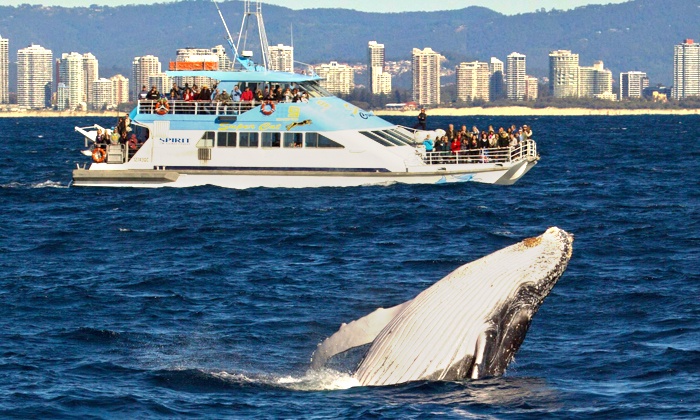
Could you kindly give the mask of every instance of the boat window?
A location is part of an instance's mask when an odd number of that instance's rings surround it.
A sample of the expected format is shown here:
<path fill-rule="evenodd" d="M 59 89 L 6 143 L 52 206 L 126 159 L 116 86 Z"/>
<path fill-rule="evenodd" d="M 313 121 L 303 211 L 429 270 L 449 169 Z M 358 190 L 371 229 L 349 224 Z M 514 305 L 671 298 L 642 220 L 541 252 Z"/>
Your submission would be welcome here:
<path fill-rule="evenodd" d="M 147 140 L 149 139 L 149 129 L 136 124 L 131 124 L 132 132 L 132 134 L 136 134 L 139 143 L 143 143 Z"/>
<path fill-rule="evenodd" d="M 410 145 L 408 142 L 398 135 L 392 132 L 392 130 L 384 130 L 381 132 L 400 142 L 402 146 Z"/>
<path fill-rule="evenodd" d="M 309 97 L 329 97 L 334 96 L 322 87 L 315 81 L 308 81 L 300 83 L 301 89 L 309 93 Z"/>
<path fill-rule="evenodd" d="M 288 148 L 298 148 L 302 147 L 303 141 L 303 133 L 284 133 L 284 140 L 283 147 Z"/>
<path fill-rule="evenodd" d="M 213 147 L 214 141 L 216 134 L 214 131 L 206 131 L 197 143 L 196 146 L 198 148 L 204 148 Z"/>
<path fill-rule="evenodd" d="M 306 133 L 305 140 L 305 147 L 318 148 L 343 148 L 345 147 L 332 140 L 320 134 L 316 133 Z"/>
<path fill-rule="evenodd" d="M 386 140 L 398 146 L 405 146 L 406 144 L 394 138 L 394 137 L 383 131 L 376 131 L 374 133 L 380 136 Z"/>
<path fill-rule="evenodd" d="M 364 131 L 360 132 L 360 133 L 380 144 L 384 146 L 394 146 L 394 144 L 382 138 L 371 132 Z"/>
<path fill-rule="evenodd" d="M 414 138 L 410 135 L 398 129 L 392 129 L 388 131 L 406 142 L 410 145 L 414 145 L 416 142 Z"/>
<path fill-rule="evenodd" d="M 281 144 L 281 133 L 277 132 L 262 132 L 262 147 L 267 148 L 279 148 Z"/>
<path fill-rule="evenodd" d="M 219 132 L 217 140 L 217 147 L 236 147 L 237 133 L 235 132 Z"/>
<path fill-rule="evenodd" d="M 258 147 L 258 132 L 239 132 L 239 147 L 254 148 Z"/>

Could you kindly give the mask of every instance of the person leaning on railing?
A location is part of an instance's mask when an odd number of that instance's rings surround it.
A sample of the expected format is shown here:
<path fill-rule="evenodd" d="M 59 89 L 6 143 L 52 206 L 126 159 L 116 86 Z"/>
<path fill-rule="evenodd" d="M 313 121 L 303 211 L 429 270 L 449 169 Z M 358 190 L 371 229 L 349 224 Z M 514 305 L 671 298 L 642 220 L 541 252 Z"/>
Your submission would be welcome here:
<path fill-rule="evenodd" d="M 231 97 L 224 88 L 221 94 L 217 96 L 217 101 L 222 104 L 225 105 L 230 105 L 232 104 Z"/>

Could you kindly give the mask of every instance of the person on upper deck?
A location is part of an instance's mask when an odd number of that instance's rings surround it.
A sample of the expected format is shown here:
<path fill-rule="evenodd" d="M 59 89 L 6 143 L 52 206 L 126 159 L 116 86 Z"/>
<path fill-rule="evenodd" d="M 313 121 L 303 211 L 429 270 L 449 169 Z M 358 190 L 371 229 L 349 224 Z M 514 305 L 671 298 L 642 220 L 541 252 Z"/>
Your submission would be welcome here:
<path fill-rule="evenodd" d="M 173 83 L 173 85 L 171 89 L 169 94 L 169 98 L 172 100 L 176 100 L 181 99 L 181 92 L 179 88 L 176 83 Z"/>
<path fill-rule="evenodd" d="M 230 105 L 231 103 L 231 97 L 227 92 L 226 90 L 223 90 L 221 94 L 217 96 L 217 101 L 225 105 Z"/>
<path fill-rule="evenodd" d="M 193 101 L 195 98 L 194 94 L 191 88 L 187 87 L 184 92 L 183 95 L 183 100 L 188 101 Z"/>
<path fill-rule="evenodd" d="M 462 145 L 460 140 L 460 136 L 455 136 L 453 140 L 450 145 L 450 148 L 453 154 L 457 154 L 461 149 Z"/>
<path fill-rule="evenodd" d="M 289 87 L 288 87 L 284 90 L 283 95 L 283 101 L 287 103 L 292 102 L 293 100 L 293 95 Z"/>
<path fill-rule="evenodd" d="M 143 85 L 141 90 L 138 96 L 140 100 L 144 100 L 146 99 L 149 92 L 148 91 L 145 85 Z"/>
<path fill-rule="evenodd" d="M 210 101 L 211 99 L 211 91 L 208 87 L 207 85 L 203 85 L 200 91 L 199 95 L 198 100 L 203 101 Z"/>
<path fill-rule="evenodd" d="M 523 125 L 523 133 L 525 137 L 525 139 L 531 139 L 533 135 L 533 133 L 531 129 L 532 128 L 527 125 Z"/>
<path fill-rule="evenodd" d="M 157 89 L 155 85 L 153 85 L 146 95 L 146 99 L 151 100 L 156 100 L 160 99 L 160 94 Z"/>
<path fill-rule="evenodd" d="M 252 101 L 254 98 L 253 92 L 251 91 L 250 87 L 246 87 L 244 91 L 241 95 L 241 100 L 244 101 Z"/>
<path fill-rule="evenodd" d="M 423 144 L 425 147 L 426 152 L 432 152 L 434 148 L 434 141 L 431 139 L 429 134 L 428 134 L 423 142 Z"/>
<path fill-rule="evenodd" d="M 242 93 L 238 85 L 235 85 L 232 93 L 231 96 L 232 101 L 236 102 L 240 102 L 241 100 Z"/>

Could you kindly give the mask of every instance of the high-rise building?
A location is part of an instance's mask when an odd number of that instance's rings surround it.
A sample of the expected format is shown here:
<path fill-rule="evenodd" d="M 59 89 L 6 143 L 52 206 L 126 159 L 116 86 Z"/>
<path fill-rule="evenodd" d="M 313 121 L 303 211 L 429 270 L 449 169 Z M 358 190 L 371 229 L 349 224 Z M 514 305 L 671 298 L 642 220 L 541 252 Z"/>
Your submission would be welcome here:
<path fill-rule="evenodd" d="M 674 46 L 674 76 L 672 93 L 672 97 L 677 100 L 685 99 L 694 96 L 700 96 L 700 44 L 696 43 L 691 39 L 687 39 L 682 43 Z"/>
<path fill-rule="evenodd" d="M 368 42 L 370 82 L 370 89 L 373 94 L 389 94 L 391 91 L 391 74 L 386 72 L 385 71 L 385 49 L 384 44 L 380 44 L 375 41 Z"/>
<path fill-rule="evenodd" d="M 212 54 L 216 55 L 219 59 L 219 66 L 218 66 L 220 70 L 228 70 L 232 69 L 232 63 L 229 57 L 227 56 L 226 51 L 223 45 L 217 45 L 211 49 Z"/>
<path fill-rule="evenodd" d="M 83 56 L 75 52 L 63 53 L 60 60 L 58 60 L 59 76 L 57 83 L 62 84 L 67 91 L 56 104 L 57 110 L 63 110 L 67 109 L 72 110 L 79 106 L 85 96 L 84 94 L 85 82 L 83 67 Z"/>
<path fill-rule="evenodd" d="M 596 61 L 592 67 L 579 67 L 579 97 L 586 97 L 609 98 L 612 93 L 612 72 L 604 67 L 603 61 Z"/>
<path fill-rule="evenodd" d="M 441 55 L 430 48 L 425 48 L 423 51 L 415 47 L 412 52 L 413 72 L 413 100 L 421 105 L 436 105 L 440 103 L 440 63 Z"/>
<path fill-rule="evenodd" d="M 152 87 L 154 85 L 159 92 L 164 95 L 167 95 L 170 91 L 172 83 L 172 78 L 165 73 L 152 74 L 154 75 L 149 76 L 149 80 L 148 85 Z M 202 85 L 206 85 L 206 82 L 202 84 Z"/>
<path fill-rule="evenodd" d="M 98 61 L 94 55 L 88 52 L 82 55 L 83 63 L 84 87 L 84 97 L 81 99 L 89 104 L 90 104 L 92 100 L 93 82 L 99 79 Z"/>
<path fill-rule="evenodd" d="M 477 100 L 490 101 L 490 75 L 488 63 L 475 61 L 476 62 L 464 62 L 456 67 L 456 73 L 457 95 L 458 99 L 465 102 Z"/>
<path fill-rule="evenodd" d="M 99 110 L 106 109 L 115 105 L 112 80 L 104 78 L 96 79 L 92 84 L 92 91 L 90 96 L 92 101 L 89 104 L 92 109 Z"/>
<path fill-rule="evenodd" d="M 221 59 L 220 55 L 214 53 L 212 49 L 200 48 L 183 48 L 185 49 L 177 49 L 176 62 L 216 63 L 217 69 Z M 190 76 L 188 77 L 178 77 L 172 78 L 171 84 L 174 81 L 178 86 L 183 87 L 187 84 L 191 87 L 196 85 L 200 88 L 205 85 L 212 88 L 216 80 L 203 76 Z M 167 90 L 163 91 L 157 86 L 161 93 L 168 93 L 171 87 L 172 86 L 167 86 Z"/>
<path fill-rule="evenodd" d="M 112 90 L 113 102 L 117 105 L 124 103 L 129 102 L 129 79 L 120 74 L 110 77 L 112 84 Z"/>
<path fill-rule="evenodd" d="M 9 103 L 9 40 L 5 39 L 0 36 L 0 104 L 5 104 Z"/>
<path fill-rule="evenodd" d="M 620 92 L 619 96 L 620 100 L 632 98 L 641 98 L 645 89 L 649 87 L 649 80 L 645 72 L 637 71 L 630 71 L 628 72 L 620 73 Z"/>
<path fill-rule="evenodd" d="M 354 70 L 351 66 L 332 61 L 332 62 L 315 67 L 316 74 L 323 79 L 318 83 L 331 93 L 338 94 L 349 94 L 354 88 Z"/>
<path fill-rule="evenodd" d="M 538 83 L 538 79 L 533 76 L 525 76 L 525 100 L 530 101 L 535 101 L 538 97 L 538 89 L 539 91 Z"/>
<path fill-rule="evenodd" d="M 293 47 L 280 44 L 276 46 L 269 46 L 270 62 L 269 64 L 270 70 L 285 72 L 294 73 L 294 52 Z"/>
<path fill-rule="evenodd" d="M 520 101 L 524 100 L 526 95 L 525 85 L 526 69 L 526 56 L 516 52 L 514 52 L 507 56 L 507 72 L 506 76 L 507 96 L 509 100 Z"/>
<path fill-rule="evenodd" d="M 17 65 L 17 91 L 18 105 L 31 108 L 46 108 L 51 106 L 52 75 L 53 63 L 53 52 L 38 45 L 32 45 L 18 51 L 17 56 L 18 60 Z"/>
<path fill-rule="evenodd" d="M 490 82 L 490 99 L 493 100 L 501 99 L 505 97 L 505 80 L 504 63 L 496 57 L 491 57 L 489 64 Z"/>
<path fill-rule="evenodd" d="M 550 92 L 555 98 L 573 97 L 577 97 L 579 91 L 578 87 L 579 77 L 579 54 L 574 54 L 569 50 L 552 51 L 549 55 L 550 62 L 549 65 L 549 74 Z"/>
<path fill-rule="evenodd" d="M 149 76 L 163 72 L 162 71 L 161 64 L 158 58 L 149 54 L 147 56 L 135 57 L 132 63 L 132 68 L 131 99 L 136 100 L 143 85 L 149 90 Z"/>

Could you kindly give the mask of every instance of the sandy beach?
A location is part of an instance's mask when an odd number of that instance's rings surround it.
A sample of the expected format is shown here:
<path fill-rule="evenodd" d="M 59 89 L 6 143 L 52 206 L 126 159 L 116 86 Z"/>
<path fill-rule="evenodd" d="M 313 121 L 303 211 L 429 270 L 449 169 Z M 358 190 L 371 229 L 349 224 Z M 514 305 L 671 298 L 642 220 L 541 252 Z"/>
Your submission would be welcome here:
<path fill-rule="evenodd" d="M 440 116 L 618 116 L 641 115 L 696 115 L 700 114 L 700 109 L 676 109 L 672 110 L 652 109 L 597 109 L 575 108 L 540 108 L 518 107 L 491 107 L 487 108 L 477 107 L 471 108 L 436 108 L 427 110 L 427 115 Z M 379 116 L 416 116 L 419 111 L 400 111 L 380 110 L 373 112 Z"/>
<path fill-rule="evenodd" d="M 641 115 L 700 115 L 700 109 L 597 109 L 575 108 L 540 108 L 518 107 L 492 107 L 486 108 L 474 107 L 472 108 L 438 108 L 428 109 L 428 115 L 439 116 L 618 116 Z M 95 111 L 61 111 L 39 110 L 29 110 L 25 111 L 14 111 L 0 112 L 0 118 L 39 117 L 115 117 L 119 114 L 114 111 L 105 112 Z M 376 110 L 374 114 L 380 116 L 416 116 L 418 111 L 414 110 L 410 111 Z M 118 115 L 125 115 L 124 110 Z"/>

